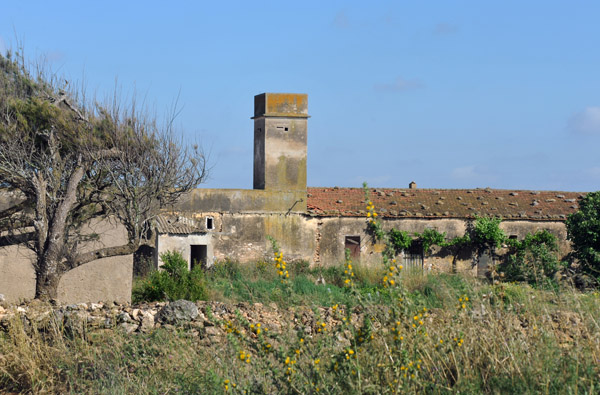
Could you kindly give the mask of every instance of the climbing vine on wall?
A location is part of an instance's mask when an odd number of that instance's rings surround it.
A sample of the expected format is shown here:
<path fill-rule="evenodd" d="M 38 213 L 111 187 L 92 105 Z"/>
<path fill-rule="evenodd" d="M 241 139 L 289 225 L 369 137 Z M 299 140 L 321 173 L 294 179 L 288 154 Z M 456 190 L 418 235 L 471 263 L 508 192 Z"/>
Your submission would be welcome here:
<path fill-rule="evenodd" d="M 463 235 L 448 239 L 445 232 L 440 232 L 436 229 L 428 228 L 421 233 L 417 232 L 411 233 L 393 228 L 388 231 L 384 230 L 382 222 L 378 217 L 374 204 L 370 199 L 368 186 L 364 182 L 365 201 L 367 205 L 367 226 L 375 241 L 384 245 L 383 254 L 383 260 L 385 267 L 390 266 L 390 262 L 395 262 L 395 257 L 404 251 L 409 249 L 414 243 L 420 243 L 425 254 L 430 254 L 432 247 L 436 246 L 448 249 L 453 257 L 453 267 L 455 267 L 457 258 L 461 251 L 470 250 L 474 255 L 475 262 L 484 253 L 493 253 L 496 249 L 507 245 L 509 249 L 503 262 L 499 267 L 504 279 L 513 281 L 524 281 L 537 284 L 544 283 L 551 279 L 560 268 L 560 264 L 556 254 L 558 250 L 556 237 L 546 230 L 526 235 L 522 241 L 508 239 L 504 231 L 500 227 L 501 217 L 481 217 L 477 216 L 467 224 L 467 229 Z"/>

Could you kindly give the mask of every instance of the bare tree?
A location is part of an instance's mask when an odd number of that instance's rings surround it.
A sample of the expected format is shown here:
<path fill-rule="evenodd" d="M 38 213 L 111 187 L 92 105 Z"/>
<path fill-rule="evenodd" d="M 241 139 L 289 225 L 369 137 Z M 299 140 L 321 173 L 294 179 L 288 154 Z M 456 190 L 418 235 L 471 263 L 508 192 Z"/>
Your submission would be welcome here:
<path fill-rule="evenodd" d="M 83 264 L 100 258 L 130 254 L 136 251 L 150 231 L 151 221 L 163 207 L 173 203 L 183 194 L 205 180 L 207 173 L 205 157 L 197 147 L 187 148 L 174 136 L 171 119 L 162 126 L 152 117 L 137 108 L 133 99 L 128 106 L 121 106 L 116 99 L 110 103 L 89 105 L 74 92 L 67 92 L 59 87 L 58 80 L 50 74 L 26 68 L 22 57 L 0 56 L 0 184 L 8 202 L 0 213 L 0 245 L 23 244 L 35 252 L 36 298 L 56 299 L 58 283 L 63 274 Z M 85 226 L 96 219 L 117 219 L 127 230 L 127 244 L 82 252 L 80 246 L 99 237 L 84 230 Z"/>

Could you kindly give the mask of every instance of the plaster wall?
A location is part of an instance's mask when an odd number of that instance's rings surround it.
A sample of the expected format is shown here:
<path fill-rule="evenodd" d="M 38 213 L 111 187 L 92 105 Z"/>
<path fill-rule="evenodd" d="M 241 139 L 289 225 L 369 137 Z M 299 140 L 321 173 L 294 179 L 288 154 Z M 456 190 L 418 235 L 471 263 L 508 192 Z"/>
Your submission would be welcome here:
<path fill-rule="evenodd" d="M 98 302 L 99 301 L 113 301 L 121 303 L 131 301 L 131 296 L 133 261 L 133 255 L 127 255 L 100 259 L 90 262 L 74 269 L 66 273 L 61 279 L 58 289 L 58 299 L 60 303 Z"/>
<path fill-rule="evenodd" d="M 59 283 L 58 292 L 58 298 L 61 303 L 93 302 L 102 301 L 131 302 L 131 293 L 133 270 L 133 254 L 99 259 L 80 266 L 64 274 Z M 86 234 L 98 234 L 98 240 L 84 244 L 80 248 L 84 251 L 90 251 L 98 248 L 118 246 L 128 243 L 126 229 L 116 220 L 105 220 L 93 221 L 82 230 Z"/>
<path fill-rule="evenodd" d="M 571 251 L 570 243 L 567 239 L 567 234 L 565 222 L 554 222 L 546 221 L 542 222 L 538 221 L 529 221 L 521 220 L 519 221 L 505 221 L 501 222 L 500 227 L 504 231 L 507 236 L 517 236 L 517 239 L 521 240 L 525 237 L 527 233 L 534 233 L 543 229 L 547 230 L 555 236 L 557 237 L 559 246 L 560 254 L 564 256 Z"/>
<path fill-rule="evenodd" d="M 163 265 L 160 255 L 168 251 L 179 252 L 188 263 L 188 269 L 191 269 L 191 245 L 207 245 L 207 265 L 211 266 L 215 260 L 212 239 L 212 234 L 206 233 L 197 233 L 195 234 L 182 235 L 178 234 L 170 234 L 162 235 L 158 238 L 157 243 L 158 265 L 159 267 Z"/>
<path fill-rule="evenodd" d="M 195 189 L 184 197 L 172 210 L 178 212 L 193 216 L 198 214 L 207 212 L 230 213 L 256 212 L 265 213 L 278 212 L 289 213 L 304 213 L 306 210 L 306 190 L 302 191 L 283 191 L 261 190 L 233 189 Z"/>
<path fill-rule="evenodd" d="M 34 260 L 34 255 L 30 250 L 23 246 L 7 246 L 0 249 L 0 294 L 3 294 L 8 302 L 15 303 L 24 300 L 32 299 L 35 295 L 35 281 L 36 275 L 32 263 Z"/>
<path fill-rule="evenodd" d="M 307 161 L 307 120 L 302 118 L 265 118 L 266 133 L 264 153 L 265 189 L 292 191 L 302 191 L 305 195 L 307 177 L 306 173 Z"/>
<path fill-rule="evenodd" d="M 87 263 L 64 274 L 59 283 L 58 290 L 58 302 L 65 303 L 108 301 L 127 302 L 131 300 L 132 273 L 133 267 L 133 255 L 105 258 Z M 34 267 L 35 255 L 28 249 L 23 246 L 12 246 L 0 248 L 0 294 L 4 294 L 8 302 L 17 302 L 21 300 L 32 299 L 35 295 L 35 288 L 36 280 Z M 98 240 L 81 246 L 82 251 L 89 251 L 96 248 L 121 245 L 127 241 L 125 228 L 112 221 L 96 221 L 89 224 L 84 231 L 88 234 L 94 233 L 99 236 Z"/>
<path fill-rule="evenodd" d="M 358 236 L 360 240 L 360 261 L 368 265 L 377 265 L 381 263 L 382 245 L 373 243 L 372 236 L 366 232 L 366 219 L 361 217 L 314 217 L 303 214 L 263 213 L 211 213 L 218 221 L 218 227 L 205 235 L 202 242 L 210 246 L 209 260 L 212 256 L 216 260 L 231 259 L 241 262 L 251 263 L 263 259 L 271 259 L 271 245 L 265 236 L 269 235 L 275 238 L 288 260 L 305 260 L 314 266 L 328 266 L 342 264 L 344 257 L 346 236 Z M 467 227 L 467 222 L 461 219 L 422 219 L 385 219 L 384 229 L 394 228 L 412 233 L 422 232 L 428 227 L 445 233 L 450 238 L 463 235 Z M 431 254 L 424 257 L 424 266 L 426 270 L 448 272 L 454 269 L 465 274 L 477 275 L 477 268 L 473 266 L 473 257 L 468 250 L 458 255 L 456 261 L 448 249 L 433 247 Z M 532 233 L 542 229 L 547 229 L 561 239 L 561 256 L 569 252 L 564 224 L 560 222 L 504 221 L 501 226 L 508 235 L 516 235 L 520 240 L 528 233 Z M 159 235 L 159 253 L 168 249 L 185 251 L 193 242 L 190 236 Z"/>
<path fill-rule="evenodd" d="M 253 262 L 271 257 L 271 244 L 266 237 L 268 235 L 274 238 L 285 253 L 288 260 L 301 260 L 312 261 L 315 244 L 315 237 L 316 223 L 312 223 L 306 216 L 295 214 L 270 213 L 261 215 L 257 214 L 222 214 L 222 231 L 213 237 L 213 246 L 216 259 L 232 259 L 242 262 Z"/>

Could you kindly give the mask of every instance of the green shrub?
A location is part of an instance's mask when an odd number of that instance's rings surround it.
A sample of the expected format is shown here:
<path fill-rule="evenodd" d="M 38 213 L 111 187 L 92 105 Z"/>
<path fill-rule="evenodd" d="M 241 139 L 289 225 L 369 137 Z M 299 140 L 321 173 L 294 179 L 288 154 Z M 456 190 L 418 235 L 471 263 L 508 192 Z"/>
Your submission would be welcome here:
<path fill-rule="evenodd" d="M 152 271 L 149 276 L 139 281 L 134 287 L 132 293 L 132 300 L 134 303 L 154 301 L 173 300 L 184 299 L 194 301 L 207 299 L 207 292 L 204 278 L 204 274 L 200 266 L 196 266 L 189 272 L 187 262 L 179 252 L 169 252 L 161 254 L 161 259 L 164 263 L 160 270 Z"/>
<path fill-rule="evenodd" d="M 242 276 L 240 265 L 238 262 L 228 259 L 221 261 L 217 261 L 210 269 L 209 274 L 211 278 L 221 278 L 231 280 L 240 280 Z M 261 261 L 256 267 L 260 269 L 265 272 L 267 267 L 266 263 Z"/>
<path fill-rule="evenodd" d="M 579 203 L 580 209 L 568 217 L 566 223 L 568 239 L 571 241 L 575 256 L 579 259 L 580 264 L 584 272 L 600 280 L 600 191 L 588 193 Z"/>
<path fill-rule="evenodd" d="M 528 234 L 523 241 L 511 241 L 511 249 L 503 262 L 499 265 L 498 269 L 504 276 L 504 281 L 513 281 L 526 282 L 533 285 L 550 286 L 555 286 L 554 276 L 560 268 L 560 263 L 557 257 L 558 246 L 557 241 L 555 236 L 546 230 L 542 230 L 532 234 Z"/>
<path fill-rule="evenodd" d="M 306 260 L 300 259 L 302 260 L 294 260 L 290 262 L 289 261 L 289 266 L 290 272 L 294 275 L 308 274 L 310 271 L 310 262 Z"/>

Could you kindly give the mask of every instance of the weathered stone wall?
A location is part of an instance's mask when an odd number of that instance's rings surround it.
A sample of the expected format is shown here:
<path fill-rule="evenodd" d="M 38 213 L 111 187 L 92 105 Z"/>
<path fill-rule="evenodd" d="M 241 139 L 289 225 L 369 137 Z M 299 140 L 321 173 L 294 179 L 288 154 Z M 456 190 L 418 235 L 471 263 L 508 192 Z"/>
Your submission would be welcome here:
<path fill-rule="evenodd" d="M 251 263 L 261 259 L 270 258 L 271 245 L 266 236 L 272 236 L 276 240 L 288 260 L 304 260 L 315 266 L 328 266 L 341 264 L 344 259 L 345 240 L 347 236 L 360 237 L 360 261 L 369 265 L 381 264 L 382 245 L 373 243 L 373 238 L 367 231 L 366 219 L 361 217 L 323 217 L 292 213 L 205 213 L 201 213 L 215 218 L 215 229 L 200 235 L 159 235 L 159 253 L 170 249 L 180 251 L 187 257 L 192 238 L 196 238 L 209 246 L 209 260 L 232 259 L 241 262 Z M 461 219 L 384 219 L 384 227 L 387 231 L 392 228 L 414 233 L 430 228 L 446 233 L 448 239 L 464 235 L 468 223 Z M 527 234 L 546 228 L 560 239 L 560 255 L 564 256 L 569 250 L 564 222 L 518 221 L 502 221 L 501 226 L 508 236 L 515 236 L 520 240 Z M 450 272 L 453 268 L 454 257 L 447 248 L 433 247 L 431 254 L 424 257 L 424 267 L 428 270 Z M 471 275 L 477 275 L 477 267 L 473 267 L 473 257 L 469 251 L 463 251 L 456 258 L 454 270 Z"/>
<path fill-rule="evenodd" d="M 232 189 L 195 189 L 183 198 L 172 210 L 192 216 L 202 213 L 212 212 L 221 213 L 260 212 L 265 212 L 302 213 L 306 212 L 306 191 L 284 191 L 262 190 Z"/>
<path fill-rule="evenodd" d="M 266 235 L 274 237 L 288 260 L 305 260 L 314 266 L 327 266 L 341 264 L 344 259 L 345 242 L 346 236 L 358 236 L 360 240 L 360 261 L 367 264 L 380 264 L 383 245 L 373 243 L 373 237 L 367 233 L 366 219 L 361 217 L 319 217 L 292 213 L 288 214 L 276 213 L 202 213 L 214 217 L 217 228 L 198 237 L 211 246 L 209 258 L 218 260 L 229 259 L 250 263 L 261 259 L 270 258 L 271 247 Z M 385 219 L 384 229 L 394 228 L 412 233 L 423 232 L 427 227 L 446 233 L 447 238 L 462 236 L 467 229 L 467 222 L 461 219 Z M 533 233 L 542 229 L 547 229 L 559 238 L 561 256 L 569 252 L 564 222 L 518 221 L 505 221 L 500 224 L 506 234 L 521 239 L 528 233 Z M 424 265 L 427 270 L 440 271 L 452 271 L 454 256 L 446 249 L 434 247 L 431 253 L 424 258 Z M 158 245 L 183 252 L 189 248 L 191 236 L 160 235 Z M 458 255 L 454 268 L 459 272 L 477 275 L 470 252 L 466 251 Z"/>
<path fill-rule="evenodd" d="M 306 216 L 293 213 L 288 214 L 278 213 L 242 213 L 238 214 L 226 213 L 202 213 L 215 218 L 216 225 L 214 230 L 208 230 L 204 233 L 189 235 L 161 234 L 158 238 L 158 253 L 172 250 L 181 252 L 189 262 L 190 244 L 207 244 L 209 262 L 216 260 L 231 259 L 242 262 L 253 262 L 270 257 L 271 245 L 266 236 L 272 236 L 286 253 L 287 259 L 294 259 L 312 261 L 315 244 L 314 236 L 316 228 L 316 223 Z"/>
<path fill-rule="evenodd" d="M 571 251 L 570 243 L 567 239 L 567 234 L 565 222 L 559 221 L 554 222 L 548 221 L 534 221 L 520 220 L 516 221 L 512 220 L 507 220 L 500 223 L 500 227 L 508 237 L 513 236 L 517 236 L 517 239 L 521 240 L 529 233 L 535 233 L 536 231 L 545 229 L 557 237 L 560 253 L 563 256 Z"/>
<path fill-rule="evenodd" d="M 304 94 L 276 93 L 266 93 L 255 96 L 254 121 L 254 188 L 258 189 L 288 191 L 302 191 L 305 195 L 306 189 L 307 128 L 308 110 L 308 96 Z"/>

